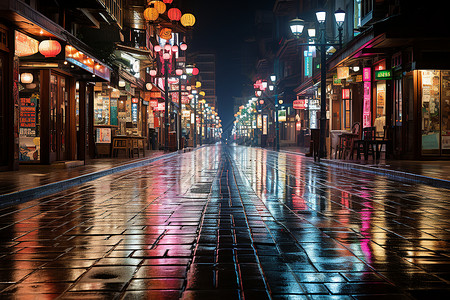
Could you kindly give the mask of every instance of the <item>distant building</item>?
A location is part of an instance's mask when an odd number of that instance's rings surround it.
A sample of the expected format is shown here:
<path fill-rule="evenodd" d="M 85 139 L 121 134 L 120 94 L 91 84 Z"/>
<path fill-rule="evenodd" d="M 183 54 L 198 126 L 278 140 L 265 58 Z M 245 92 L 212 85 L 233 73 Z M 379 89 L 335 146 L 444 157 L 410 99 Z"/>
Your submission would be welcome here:
<path fill-rule="evenodd" d="M 219 111 L 216 105 L 217 101 L 216 90 L 216 54 L 212 52 L 196 52 L 189 56 L 189 61 L 195 64 L 195 66 L 199 69 L 200 73 L 199 73 L 201 80 L 202 85 L 201 90 L 205 92 L 205 99 L 207 103 L 211 106 L 215 107 L 215 111 Z"/>

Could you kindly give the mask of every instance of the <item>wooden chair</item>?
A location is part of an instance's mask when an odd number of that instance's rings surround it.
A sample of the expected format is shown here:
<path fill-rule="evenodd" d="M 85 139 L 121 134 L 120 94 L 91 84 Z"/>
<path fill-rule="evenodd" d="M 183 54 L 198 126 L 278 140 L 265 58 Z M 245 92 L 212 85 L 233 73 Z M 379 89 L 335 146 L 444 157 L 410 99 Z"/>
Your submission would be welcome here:
<path fill-rule="evenodd" d="M 373 141 L 371 142 L 373 145 L 375 149 L 375 157 L 376 159 L 380 159 L 383 146 L 385 146 L 385 151 L 388 152 L 392 142 L 391 133 L 388 126 L 384 126 L 383 129 L 383 136 L 381 137 L 375 137 Z"/>
<path fill-rule="evenodd" d="M 112 155 L 113 157 L 117 157 L 119 149 L 120 150 L 125 150 L 128 156 L 130 156 L 130 150 L 131 148 L 130 141 L 128 138 L 124 137 L 113 137 Z"/>
<path fill-rule="evenodd" d="M 365 154 L 364 155 L 365 160 L 367 160 L 369 155 L 374 155 L 374 149 L 372 141 L 376 140 L 375 139 L 376 129 L 375 127 L 365 127 L 367 128 L 363 128 L 362 134 L 362 138 L 359 140 L 355 140 L 354 143 L 354 147 L 353 151 L 355 151 L 356 149 L 357 155 L 357 159 L 361 159 L 361 153 Z"/>
<path fill-rule="evenodd" d="M 343 147 L 343 155 L 344 159 L 348 156 L 352 158 L 353 158 L 353 154 L 354 142 L 358 137 L 359 139 L 360 129 L 360 124 L 359 122 L 355 122 L 352 126 L 351 134 L 344 134 Z"/>

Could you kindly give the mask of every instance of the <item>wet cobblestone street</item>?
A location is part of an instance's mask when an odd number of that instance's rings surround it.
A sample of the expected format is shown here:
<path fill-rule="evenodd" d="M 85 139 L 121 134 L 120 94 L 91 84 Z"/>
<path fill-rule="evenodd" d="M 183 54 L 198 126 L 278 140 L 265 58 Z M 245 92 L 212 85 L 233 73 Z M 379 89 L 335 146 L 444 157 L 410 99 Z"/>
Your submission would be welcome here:
<path fill-rule="evenodd" d="M 378 175 L 334 168 L 297 155 L 244 147 L 211 146 L 156 161 L 145 166 L 106 176 L 54 195 L 1 209 L 0 240 L 0 299 L 316 299 L 447 299 L 450 291 L 450 190 L 419 184 L 407 184 Z"/>

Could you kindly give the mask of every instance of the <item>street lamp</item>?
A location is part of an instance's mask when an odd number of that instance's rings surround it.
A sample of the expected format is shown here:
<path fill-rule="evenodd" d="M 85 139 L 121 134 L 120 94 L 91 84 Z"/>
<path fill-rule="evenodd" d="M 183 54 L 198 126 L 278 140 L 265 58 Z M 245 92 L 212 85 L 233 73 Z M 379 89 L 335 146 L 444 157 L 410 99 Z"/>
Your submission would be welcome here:
<path fill-rule="evenodd" d="M 280 150 L 279 135 L 279 128 L 278 109 L 278 96 L 277 92 L 276 75 L 272 75 L 271 74 L 270 79 L 272 83 L 269 87 L 269 89 L 272 90 L 273 90 L 275 97 L 275 102 L 274 100 L 276 112 L 275 115 L 275 126 L 276 124 L 275 133 L 275 138 L 276 138 L 274 146 L 274 150 L 278 151 Z M 299 26 L 301 25 L 297 25 L 295 26 Z M 272 87 L 271 89 L 270 86 Z"/>
<path fill-rule="evenodd" d="M 335 45 L 327 43 L 325 30 L 326 14 L 325 10 L 316 12 L 316 17 L 319 24 L 320 34 L 319 43 L 313 44 L 301 44 L 305 46 L 316 46 L 320 47 L 321 65 L 321 99 L 320 124 L 319 147 L 319 152 L 318 159 L 325 156 L 325 146 L 326 142 L 325 138 L 326 132 L 326 74 L 327 70 L 326 61 L 326 46 Z M 303 20 L 297 19 L 292 19 L 289 23 L 293 35 L 298 38 L 301 36 L 304 26 Z M 339 32 L 339 45 L 342 45 L 342 28 L 345 18 L 345 11 L 338 9 L 335 13 L 335 17 Z M 314 32 L 307 30 L 311 37 L 315 36 L 315 30 Z"/>

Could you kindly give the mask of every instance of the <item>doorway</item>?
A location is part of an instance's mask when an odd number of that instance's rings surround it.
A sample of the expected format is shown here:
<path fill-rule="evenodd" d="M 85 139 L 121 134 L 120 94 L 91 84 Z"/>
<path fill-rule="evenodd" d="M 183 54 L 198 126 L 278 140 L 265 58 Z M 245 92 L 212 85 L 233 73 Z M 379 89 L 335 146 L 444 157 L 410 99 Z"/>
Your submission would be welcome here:
<path fill-rule="evenodd" d="M 67 159 L 67 146 L 69 133 L 67 124 L 69 124 L 68 119 L 68 90 L 66 86 L 66 78 L 58 74 L 52 72 L 50 79 L 50 153 L 51 161 L 61 161 Z"/>

